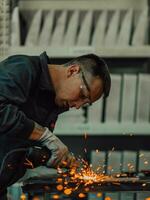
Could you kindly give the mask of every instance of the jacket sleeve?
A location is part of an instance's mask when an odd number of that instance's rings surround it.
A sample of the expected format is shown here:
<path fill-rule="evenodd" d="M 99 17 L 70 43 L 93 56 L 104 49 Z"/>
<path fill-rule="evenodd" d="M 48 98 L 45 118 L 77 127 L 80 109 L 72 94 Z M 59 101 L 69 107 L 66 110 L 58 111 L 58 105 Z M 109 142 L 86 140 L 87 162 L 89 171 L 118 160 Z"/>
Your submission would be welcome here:
<path fill-rule="evenodd" d="M 0 135 L 1 135 L 5 134 L 13 137 L 28 138 L 32 131 L 34 127 L 34 121 L 30 120 L 32 119 L 27 118 L 25 114 L 20 110 L 19 109 L 17 105 L 15 105 L 4 98 L 2 97 L 0 97 Z"/>
<path fill-rule="evenodd" d="M 0 64 L 0 135 L 4 135 L 4 134 L 9 136 L 23 138 L 28 138 L 32 131 L 34 127 L 34 122 L 33 120 L 28 118 L 21 110 L 21 105 L 26 102 L 27 99 L 30 94 L 32 87 L 34 87 L 37 74 L 36 73 L 33 69 L 32 67 L 32 63 L 30 63 L 28 58 L 24 56 L 15 56 L 7 59 L 1 63 Z"/>

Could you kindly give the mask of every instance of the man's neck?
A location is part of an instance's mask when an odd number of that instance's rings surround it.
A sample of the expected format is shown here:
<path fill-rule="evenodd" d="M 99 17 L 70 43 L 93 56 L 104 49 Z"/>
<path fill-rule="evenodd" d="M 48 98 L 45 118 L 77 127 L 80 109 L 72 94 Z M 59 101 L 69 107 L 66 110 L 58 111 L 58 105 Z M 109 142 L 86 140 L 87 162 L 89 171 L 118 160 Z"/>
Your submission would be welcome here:
<path fill-rule="evenodd" d="M 60 83 L 62 79 L 62 68 L 61 64 L 60 66 L 52 64 L 48 64 L 48 69 L 52 82 L 53 86 L 56 92 L 57 91 L 57 87 L 58 88 Z"/>

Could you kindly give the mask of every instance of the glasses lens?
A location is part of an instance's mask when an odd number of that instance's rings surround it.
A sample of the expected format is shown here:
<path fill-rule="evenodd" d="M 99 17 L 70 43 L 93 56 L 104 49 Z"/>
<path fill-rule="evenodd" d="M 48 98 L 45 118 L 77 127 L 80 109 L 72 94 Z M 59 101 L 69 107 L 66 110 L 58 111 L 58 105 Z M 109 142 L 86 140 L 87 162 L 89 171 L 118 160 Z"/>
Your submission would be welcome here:
<path fill-rule="evenodd" d="M 89 93 L 90 94 L 90 88 L 88 84 L 84 75 L 83 71 L 81 69 L 82 79 L 84 84 L 86 88 Z M 90 97 L 90 95 L 87 97 L 88 96 L 84 96 L 90 101 L 87 103 L 83 105 L 86 106 L 92 105 Z M 82 86 L 82 88 L 83 88 L 83 87 Z"/>

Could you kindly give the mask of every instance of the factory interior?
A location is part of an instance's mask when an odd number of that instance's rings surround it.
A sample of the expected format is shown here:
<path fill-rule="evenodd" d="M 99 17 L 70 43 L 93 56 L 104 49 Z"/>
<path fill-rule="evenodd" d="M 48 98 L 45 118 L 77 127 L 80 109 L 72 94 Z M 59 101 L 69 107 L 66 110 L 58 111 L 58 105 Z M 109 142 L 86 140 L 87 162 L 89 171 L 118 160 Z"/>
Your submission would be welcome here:
<path fill-rule="evenodd" d="M 111 77 L 111 89 L 108 99 L 101 98 L 90 106 L 85 106 L 79 109 L 72 108 L 69 112 L 62 113 L 58 118 L 54 132 L 68 147 L 75 156 L 79 157 L 87 163 L 91 170 L 101 178 L 88 178 L 79 182 L 71 180 L 71 184 L 68 179 L 71 175 L 67 173 L 67 169 L 62 169 L 63 178 L 61 180 L 56 169 L 39 167 L 32 169 L 28 169 L 25 175 L 25 181 L 21 180 L 8 187 L 8 200 L 48 200 L 59 199 L 74 200 L 78 199 L 91 200 L 150 200 L 150 1 L 148 0 L 0 0 L 0 62 L 9 56 L 18 54 L 39 55 L 45 51 L 50 58 L 52 63 L 59 64 L 63 64 L 76 57 L 81 55 L 94 53 L 102 58 L 107 63 Z M 32 176 L 29 175 L 32 170 Z"/>

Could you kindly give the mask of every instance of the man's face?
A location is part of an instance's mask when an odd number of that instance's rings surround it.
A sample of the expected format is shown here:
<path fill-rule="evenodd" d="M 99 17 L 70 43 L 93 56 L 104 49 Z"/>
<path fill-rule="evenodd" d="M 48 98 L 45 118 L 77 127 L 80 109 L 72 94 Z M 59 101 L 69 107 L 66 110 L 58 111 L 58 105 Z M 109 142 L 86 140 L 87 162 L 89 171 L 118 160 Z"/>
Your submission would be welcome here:
<path fill-rule="evenodd" d="M 102 96 L 103 90 L 103 81 L 98 77 L 85 77 L 84 73 L 79 69 L 80 70 L 75 71 L 71 71 L 64 81 L 63 82 L 59 88 L 56 93 L 56 97 L 55 101 L 58 106 L 63 107 L 74 108 L 78 109 L 84 105 L 87 104 L 91 104 L 97 100 Z"/>

